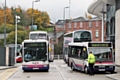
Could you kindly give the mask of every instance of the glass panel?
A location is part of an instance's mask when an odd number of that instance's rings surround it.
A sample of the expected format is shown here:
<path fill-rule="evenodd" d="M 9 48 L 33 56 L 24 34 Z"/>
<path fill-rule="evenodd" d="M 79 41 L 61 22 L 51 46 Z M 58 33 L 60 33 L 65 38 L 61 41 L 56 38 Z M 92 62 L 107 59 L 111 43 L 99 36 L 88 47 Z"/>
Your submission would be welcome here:
<path fill-rule="evenodd" d="M 46 39 L 47 41 L 47 37 L 46 34 L 39 34 L 38 37 L 38 39 Z"/>
<path fill-rule="evenodd" d="M 30 39 L 38 39 L 38 34 L 30 34 Z"/>
<path fill-rule="evenodd" d="M 88 31 L 78 31 L 74 33 L 74 42 L 89 41 L 91 41 L 91 33 Z"/>
<path fill-rule="evenodd" d="M 113 59 L 112 49 L 110 48 L 99 48 L 101 47 L 95 48 L 96 47 L 92 48 L 89 48 L 88 50 L 93 52 L 93 53 L 96 57 L 96 61 L 112 61 Z"/>
<path fill-rule="evenodd" d="M 45 46 L 41 46 L 37 44 L 36 45 L 36 46 L 27 45 L 27 47 L 24 47 L 24 61 L 28 61 L 26 62 L 31 61 L 37 61 L 35 60 L 40 61 L 46 61 L 47 59 L 47 47 Z M 38 45 L 38 46 L 37 47 L 37 45 Z"/>

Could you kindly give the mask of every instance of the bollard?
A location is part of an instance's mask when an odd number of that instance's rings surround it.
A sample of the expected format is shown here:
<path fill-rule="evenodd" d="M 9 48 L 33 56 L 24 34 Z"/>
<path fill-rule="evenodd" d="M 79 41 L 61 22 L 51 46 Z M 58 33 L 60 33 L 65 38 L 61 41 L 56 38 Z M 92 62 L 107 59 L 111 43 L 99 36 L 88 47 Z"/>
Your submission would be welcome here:
<path fill-rule="evenodd" d="M 59 54 L 58 56 L 58 61 L 59 59 Z"/>

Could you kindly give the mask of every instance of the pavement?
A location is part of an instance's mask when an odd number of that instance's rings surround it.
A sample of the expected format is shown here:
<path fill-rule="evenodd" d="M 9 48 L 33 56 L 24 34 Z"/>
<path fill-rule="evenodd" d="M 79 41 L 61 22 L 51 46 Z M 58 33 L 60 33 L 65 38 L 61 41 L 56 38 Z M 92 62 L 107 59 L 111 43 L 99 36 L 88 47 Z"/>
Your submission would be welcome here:
<path fill-rule="evenodd" d="M 2 70 L 12 68 L 16 68 L 20 66 L 22 64 L 20 63 L 16 63 L 15 65 L 11 66 L 0 66 L 0 70 Z"/>
<path fill-rule="evenodd" d="M 115 72 L 117 73 L 111 74 L 106 75 L 106 77 L 112 80 L 120 80 L 120 67 L 116 67 L 116 68 Z"/>

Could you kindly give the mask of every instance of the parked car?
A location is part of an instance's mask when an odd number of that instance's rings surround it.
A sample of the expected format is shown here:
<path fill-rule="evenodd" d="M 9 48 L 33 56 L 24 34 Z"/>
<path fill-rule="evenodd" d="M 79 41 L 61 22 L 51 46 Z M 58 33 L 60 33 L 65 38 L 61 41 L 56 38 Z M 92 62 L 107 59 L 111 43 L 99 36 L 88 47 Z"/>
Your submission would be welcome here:
<path fill-rule="evenodd" d="M 19 63 L 21 63 L 23 60 L 22 56 L 17 56 L 16 58 L 16 62 Z"/>

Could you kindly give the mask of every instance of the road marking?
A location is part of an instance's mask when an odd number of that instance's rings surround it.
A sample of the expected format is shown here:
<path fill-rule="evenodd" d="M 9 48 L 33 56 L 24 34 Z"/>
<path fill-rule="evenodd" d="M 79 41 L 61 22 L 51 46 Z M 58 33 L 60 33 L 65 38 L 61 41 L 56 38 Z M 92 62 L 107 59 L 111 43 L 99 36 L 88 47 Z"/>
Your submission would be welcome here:
<path fill-rule="evenodd" d="M 58 66 L 56 64 L 56 68 L 62 80 L 66 80 L 62 73 L 61 72 Z"/>
<path fill-rule="evenodd" d="M 19 68 L 10 68 L 12 69 L 8 69 L 4 71 L 4 72 L 0 74 L 0 80 L 4 80 L 8 79 L 11 75 L 15 73 Z"/>

